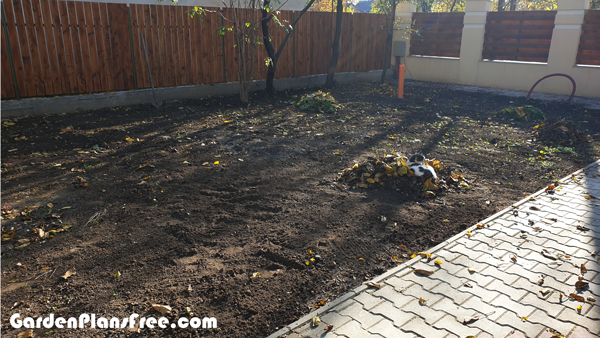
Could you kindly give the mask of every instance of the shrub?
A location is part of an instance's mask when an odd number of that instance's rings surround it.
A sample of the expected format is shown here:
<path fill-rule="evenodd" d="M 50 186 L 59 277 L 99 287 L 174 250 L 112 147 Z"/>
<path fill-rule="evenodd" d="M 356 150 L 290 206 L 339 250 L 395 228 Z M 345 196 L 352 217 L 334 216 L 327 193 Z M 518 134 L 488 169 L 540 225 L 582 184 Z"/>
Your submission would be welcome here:
<path fill-rule="evenodd" d="M 323 92 L 319 90 L 320 91 L 310 94 L 304 94 L 297 104 L 302 110 L 309 110 L 323 112 L 335 112 L 339 107 L 339 106 L 333 96 L 331 96 L 329 92 L 327 93 Z"/>
<path fill-rule="evenodd" d="M 530 105 L 522 107 L 511 107 L 503 109 L 495 115 L 499 117 L 513 119 L 519 121 L 538 121 L 545 120 L 546 116 L 541 110 Z"/>

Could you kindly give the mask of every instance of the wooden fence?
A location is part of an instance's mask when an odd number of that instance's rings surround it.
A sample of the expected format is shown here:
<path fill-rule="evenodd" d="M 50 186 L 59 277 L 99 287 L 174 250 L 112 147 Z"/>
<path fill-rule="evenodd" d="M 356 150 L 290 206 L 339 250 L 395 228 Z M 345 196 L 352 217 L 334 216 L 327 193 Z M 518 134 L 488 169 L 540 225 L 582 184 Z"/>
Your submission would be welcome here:
<path fill-rule="evenodd" d="M 577 58 L 577 64 L 592 65 L 600 65 L 600 10 L 587 10 L 585 15 Z"/>
<path fill-rule="evenodd" d="M 413 13 L 412 22 L 412 29 L 410 41 L 410 55 L 417 55 L 455 57 L 459 57 L 461 44 L 464 16 L 465 12 L 457 12 L 453 13 Z"/>
<path fill-rule="evenodd" d="M 509 11 L 505 12 L 491 12 L 487 13 L 486 29 L 484 38 L 482 59 L 490 60 L 507 60 L 526 61 L 547 62 L 554 25 L 556 11 Z"/>
<path fill-rule="evenodd" d="M 166 87 L 236 81 L 234 40 L 231 34 L 219 35 L 215 33 L 224 23 L 219 13 L 209 13 L 203 21 L 198 18 L 188 18 L 189 6 L 135 5 L 49 0 L 6 0 L 2 3 L 1 90 L 2 99 L 78 94 L 144 88 L 150 88 L 150 80 L 143 50 L 142 37 L 145 37 L 151 71 L 155 87 Z M 334 22 L 332 13 L 318 12 L 307 12 L 300 21 L 279 60 L 276 77 L 281 78 L 321 74 L 326 73 L 331 50 Z M 344 19 L 338 72 L 378 70 L 383 68 L 385 44 L 384 15 L 344 13 Z M 265 79 L 267 70 L 265 63 L 266 53 L 263 46 L 257 46 L 256 79 Z M 284 30 L 270 22 L 271 39 L 277 49 L 285 34 Z M 282 11 L 278 19 L 292 22 L 299 12 Z M 217 8 L 207 8 L 212 11 L 222 11 Z"/>

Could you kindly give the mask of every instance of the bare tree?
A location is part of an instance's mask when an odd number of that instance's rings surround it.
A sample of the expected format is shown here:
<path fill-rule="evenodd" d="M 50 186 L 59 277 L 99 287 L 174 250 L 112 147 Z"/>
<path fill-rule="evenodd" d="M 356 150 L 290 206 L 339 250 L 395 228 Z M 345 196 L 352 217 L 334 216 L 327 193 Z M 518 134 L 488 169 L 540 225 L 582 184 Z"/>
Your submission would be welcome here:
<path fill-rule="evenodd" d="M 290 36 L 295 28 L 297 23 L 304 14 L 313 4 L 316 0 L 309 0 L 298 16 L 289 28 L 285 27 L 278 19 L 271 7 L 271 0 L 264 0 L 261 11 L 262 11 L 262 17 L 261 24 L 263 36 L 262 37 L 265 48 L 269 58 L 267 63 L 268 67 L 266 82 L 266 91 L 269 93 L 275 93 L 274 82 L 274 78 L 276 71 L 279 58 Z M 287 33 L 276 52 L 272 43 L 269 31 L 268 22 L 274 19 L 279 25 L 285 29 Z"/>
<path fill-rule="evenodd" d="M 343 0 L 337 0 L 336 11 L 336 28 L 333 42 L 332 47 L 332 56 L 330 60 L 325 86 L 328 87 L 332 87 L 333 85 L 334 75 L 336 70 L 340 52 L 340 48 L 341 32 L 343 16 Z"/>

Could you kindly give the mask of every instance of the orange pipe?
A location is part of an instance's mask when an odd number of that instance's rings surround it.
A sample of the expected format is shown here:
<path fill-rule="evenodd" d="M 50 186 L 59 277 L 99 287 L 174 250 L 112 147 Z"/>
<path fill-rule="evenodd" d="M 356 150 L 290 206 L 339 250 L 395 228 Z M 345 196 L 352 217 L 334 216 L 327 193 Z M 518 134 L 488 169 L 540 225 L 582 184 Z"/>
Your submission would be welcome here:
<path fill-rule="evenodd" d="M 399 79 L 398 90 L 398 98 L 403 98 L 404 94 L 404 89 L 405 69 L 405 65 L 400 65 L 399 68 L 398 81 Z"/>

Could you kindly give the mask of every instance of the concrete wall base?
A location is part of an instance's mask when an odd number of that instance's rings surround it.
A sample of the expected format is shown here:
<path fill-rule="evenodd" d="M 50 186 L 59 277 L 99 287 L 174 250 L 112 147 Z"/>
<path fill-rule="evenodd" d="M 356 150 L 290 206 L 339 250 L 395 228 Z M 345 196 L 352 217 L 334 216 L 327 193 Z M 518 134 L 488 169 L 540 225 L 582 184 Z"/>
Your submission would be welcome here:
<path fill-rule="evenodd" d="M 23 116 L 46 115 L 98 109 L 110 107 L 125 106 L 140 104 L 151 104 L 153 100 L 151 88 L 138 90 L 71 96 L 66 96 L 46 98 L 35 98 L 19 100 L 1 101 L 1 118 L 6 118 Z M 239 83 L 217 83 L 219 84 L 200 85 L 160 88 L 155 90 L 156 94 L 162 101 L 196 99 L 211 96 L 239 95 Z M 326 75 L 316 75 L 296 78 L 276 79 L 274 85 L 278 91 L 290 89 L 322 86 L 325 82 Z M 335 81 L 343 83 L 380 80 L 382 70 L 377 71 L 341 73 L 335 75 Z M 266 81 L 255 81 L 253 85 L 253 91 L 264 90 Z M 386 78 L 391 78 L 394 71 L 390 70 L 386 73 Z"/>

